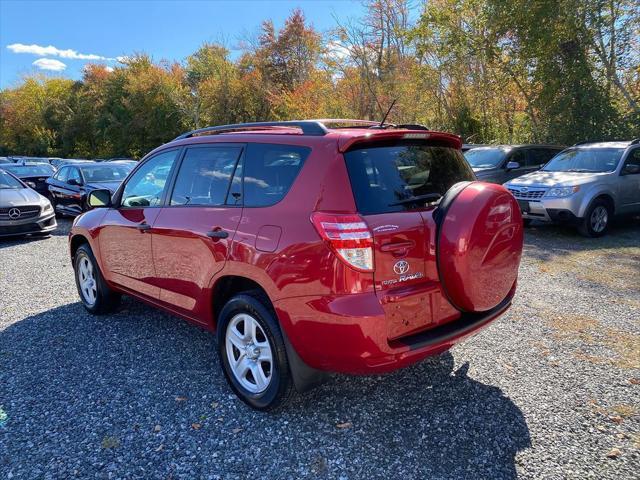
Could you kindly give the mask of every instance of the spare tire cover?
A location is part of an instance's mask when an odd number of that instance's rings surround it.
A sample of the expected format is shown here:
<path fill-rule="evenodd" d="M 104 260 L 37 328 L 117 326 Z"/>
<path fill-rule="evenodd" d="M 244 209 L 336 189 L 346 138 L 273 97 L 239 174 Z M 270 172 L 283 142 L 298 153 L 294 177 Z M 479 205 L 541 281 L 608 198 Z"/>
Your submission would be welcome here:
<path fill-rule="evenodd" d="M 518 203 L 512 195 L 501 185 L 479 182 L 472 182 L 452 190 L 453 199 L 445 194 L 446 208 L 438 212 L 437 262 L 440 278 L 449 299 L 458 309 L 468 312 L 482 312 L 492 309 L 504 301 L 515 285 L 523 246 L 523 223 Z"/>

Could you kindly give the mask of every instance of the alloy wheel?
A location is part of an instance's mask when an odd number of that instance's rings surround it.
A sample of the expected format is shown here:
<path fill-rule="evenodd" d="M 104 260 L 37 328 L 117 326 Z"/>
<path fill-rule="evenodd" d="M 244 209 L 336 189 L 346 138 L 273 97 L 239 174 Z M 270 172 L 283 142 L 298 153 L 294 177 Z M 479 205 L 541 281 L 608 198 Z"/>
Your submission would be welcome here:
<path fill-rule="evenodd" d="M 265 391 L 268 387 L 271 381 L 274 366 L 271 346 L 263 329 L 256 319 L 247 313 L 239 313 L 232 318 L 227 327 L 225 337 L 225 348 L 231 372 L 239 384 L 248 391 L 255 394 Z"/>
<path fill-rule="evenodd" d="M 78 274 L 81 293 L 85 301 L 91 306 L 95 304 L 97 296 L 97 284 L 94 270 L 91 262 L 87 257 L 83 256 L 79 262 Z"/>
<path fill-rule="evenodd" d="M 606 207 L 599 205 L 593 211 L 590 218 L 590 222 L 592 230 L 597 233 L 601 233 L 606 228 L 608 221 L 608 213 Z"/>

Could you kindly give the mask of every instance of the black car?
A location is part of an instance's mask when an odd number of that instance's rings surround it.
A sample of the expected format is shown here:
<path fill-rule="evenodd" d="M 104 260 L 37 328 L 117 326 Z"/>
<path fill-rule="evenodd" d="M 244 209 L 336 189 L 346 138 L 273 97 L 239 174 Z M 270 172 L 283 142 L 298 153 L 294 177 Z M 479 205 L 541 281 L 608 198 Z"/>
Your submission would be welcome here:
<path fill-rule="evenodd" d="M 1 168 L 11 173 L 40 194 L 48 198 L 49 198 L 49 192 L 46 180 L 55 173 L 55 168 L 48 164 L 42 163 L 11 163 L 9 164 L 2 164 Z"/>
<path fill-rule="evenodd" d="M 565 148 L 561 146 L 547 145 L 497 145 L 493 146 L 474 147 L 463 154 L 479 180 L 501 184 L 520 176 L 538 170 L 552 158 Z"/>
<path fill-rule="evenodd" d="M 114 193 L 119 186 L 133 168 L 131 165 L 122 163 L 101 163 L 89 162 L 74 163 L 62 165 L 56 174 L 48 179 L 49 196 L 57 213 L 69 215 L 77 215 L 88 210 L 87 199 L 90 192 L 97 189 L 107 189 Z"/>

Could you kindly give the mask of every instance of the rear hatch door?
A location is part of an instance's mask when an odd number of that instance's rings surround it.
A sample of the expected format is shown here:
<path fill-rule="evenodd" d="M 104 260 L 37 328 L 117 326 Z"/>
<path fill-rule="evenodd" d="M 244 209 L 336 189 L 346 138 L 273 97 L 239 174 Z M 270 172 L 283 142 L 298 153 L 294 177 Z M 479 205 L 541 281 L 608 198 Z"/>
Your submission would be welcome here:
<path fill-rule="evenodd" d="M 436 226 L 432 216 L 437 201 L 454 183 L 475 179 L 459 149 L 418 140 L 389 139 L 381 142 L 358 143 L 344 154 L 357 208 L 372 232 L 374 239 L 374 270 L 375 289 L 389 319 L 388 337 L 392 339 L 413 333 L 457 317 L 457 313 L 444 298 L 439 281 L 435 260 Z"/>

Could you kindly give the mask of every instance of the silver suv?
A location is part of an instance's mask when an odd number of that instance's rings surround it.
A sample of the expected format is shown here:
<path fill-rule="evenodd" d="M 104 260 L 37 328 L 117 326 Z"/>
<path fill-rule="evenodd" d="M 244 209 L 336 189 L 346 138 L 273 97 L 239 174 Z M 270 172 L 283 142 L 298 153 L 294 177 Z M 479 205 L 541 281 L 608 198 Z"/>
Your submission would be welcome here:
<path fill-rule="evenodd" d="M 629 142 L 605 142 L 580 144 L 566 149 L 549 161 L 541 170 L 519 177 L 504 184 L 518 200 L 526 223 L 535 220 L 575 224 L 585 236 L 597 237 L 605 234 L 613 215 L 640 214 L 640 139 Z"/>

